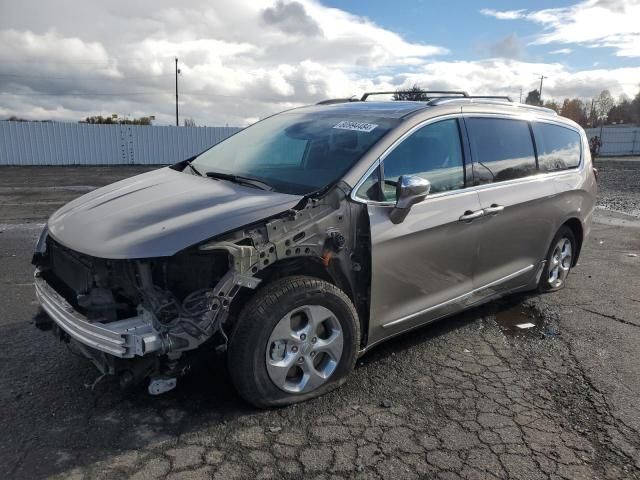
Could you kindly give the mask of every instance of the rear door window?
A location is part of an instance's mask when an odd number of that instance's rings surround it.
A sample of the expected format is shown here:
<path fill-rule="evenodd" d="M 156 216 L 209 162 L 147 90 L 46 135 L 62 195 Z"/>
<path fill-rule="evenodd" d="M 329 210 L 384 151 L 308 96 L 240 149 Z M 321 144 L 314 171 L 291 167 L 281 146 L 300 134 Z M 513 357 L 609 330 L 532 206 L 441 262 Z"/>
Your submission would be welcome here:
<path fill-rule="evenodd" d="M 464 120 L 468 130 L 473 163 L 474 184 L 480 184 L 504 181 L 526 177 L 537 173 L 535 153 L 528 121 L 497 118 L 468 118 Z"/>
<path fill-rule="evenodd" d="M 542 171 L 550 171 L 563 170 L 576 167 L 580 164 L 581 150 L 581 141 L 580 134 L 574 130 L 554 124 L 535 122 L 533 126 L 538 154 L 539 169 Z"/>

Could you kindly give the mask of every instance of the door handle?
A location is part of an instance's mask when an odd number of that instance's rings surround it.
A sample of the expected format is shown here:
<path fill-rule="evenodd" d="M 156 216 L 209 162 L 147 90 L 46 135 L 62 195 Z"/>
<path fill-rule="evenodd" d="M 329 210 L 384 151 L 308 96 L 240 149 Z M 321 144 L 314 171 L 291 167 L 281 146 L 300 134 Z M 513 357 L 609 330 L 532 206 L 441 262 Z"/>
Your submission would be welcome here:
<path fill-rule="evenodd" d="M 482 217 L 485 213 L 484 210 L 480 209 L 481 210 L 473 211 L 467 210 L 463 215 L 459 217 L 459 221 L 466 222 L 470 222 L 475 219 Z"/>
<path fill-rule="evenodd" d="M 490 215 L 495 215 L 503 211 L 505 207 L 502 205 L 493 204 L 489 207 L 486 207 L 484 210 L 485 214 Z"/>

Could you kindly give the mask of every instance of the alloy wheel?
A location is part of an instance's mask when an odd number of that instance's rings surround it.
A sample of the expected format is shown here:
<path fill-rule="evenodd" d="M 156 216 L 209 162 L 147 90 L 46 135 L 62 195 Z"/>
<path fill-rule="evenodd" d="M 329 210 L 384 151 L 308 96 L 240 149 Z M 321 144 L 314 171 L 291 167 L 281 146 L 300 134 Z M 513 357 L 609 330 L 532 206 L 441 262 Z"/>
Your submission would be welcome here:
<path fill-rule="evenodd" d="M 570 270 L 572 261 L 572 244 L 569 238 L 562 236 L 556 244 L 549 260 L 550 264 L 548 270 L 548 282 L 551 287 L 556 288 L 563 284 Z"/>
<path fill-rule="evenodd" d="M 327 382 L 338 366 L 343 352 L 343 332 L 339 321 L 329 309 L 319 305 L 305 305 L 289 312 L 276 324 L 267 343 L 266 356 L 266 368 L 272 382 L 280 389 L 292 393 L 305 393 L 315 390 Z"/>

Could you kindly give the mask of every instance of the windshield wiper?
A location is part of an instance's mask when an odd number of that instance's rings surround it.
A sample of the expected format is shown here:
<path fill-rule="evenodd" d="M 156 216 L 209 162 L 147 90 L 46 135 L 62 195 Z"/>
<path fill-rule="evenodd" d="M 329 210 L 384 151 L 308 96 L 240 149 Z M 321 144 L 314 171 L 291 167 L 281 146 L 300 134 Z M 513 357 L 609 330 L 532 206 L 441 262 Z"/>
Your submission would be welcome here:
<path fill-rule="evenodd" d="M 202 176 L 202 173 L 201 173 L 194 167 L 190 161 L 191 160 L 185 160 L 186 165 L 196 174 L 199 176 Z"/>
<path fill-rule="evenodd" d="M 272 186 L 265 182 L 254 178 L 233 174 L 211 171 L 206 172 L 207 177 L 231 181 L 236 183 L 248 185 L 257 188 L 269 191 L 273 190 Z"/>

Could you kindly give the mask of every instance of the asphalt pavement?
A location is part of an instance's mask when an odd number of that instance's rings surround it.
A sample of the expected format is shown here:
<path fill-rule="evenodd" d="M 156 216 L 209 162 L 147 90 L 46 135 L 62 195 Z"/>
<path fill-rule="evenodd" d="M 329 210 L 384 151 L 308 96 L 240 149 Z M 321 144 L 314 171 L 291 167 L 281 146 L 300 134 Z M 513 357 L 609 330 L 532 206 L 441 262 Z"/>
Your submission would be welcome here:
<path fill-rule="evenodd" d="M 600 161 L 602 191 L 592 233 L 563 291 L 544 295 L 517 295 L 480 307 L 387 342 L 363 357 L 344 387 L 318 399 L 300 405 L 263 411 L 250 407 L 235 394 L 223 364 L 213 360 L 180 381 L 177 389 L 163 396 L 150 397 L 143 388 L 125 393 L 107 379 L 93 385 L 98 372 L 46 332 L 35 329 L 31 318 L 37 309 L 32 282 L 31 249 L 42 223 L 51 212 L 70 199 L 93 188 L 147 170 L 133 167 L 105 168 L 0 168 L 0 361 L 0 478 L 181 478 L 260 479 L 316 478 L 409 479 L 418 478 L 471 479 L 516 478 L 521 479 L 640 478 L 640 215 L 639 162 Z M 522 330 L 515 325 L 529 322 L 535 327 Z"/>

